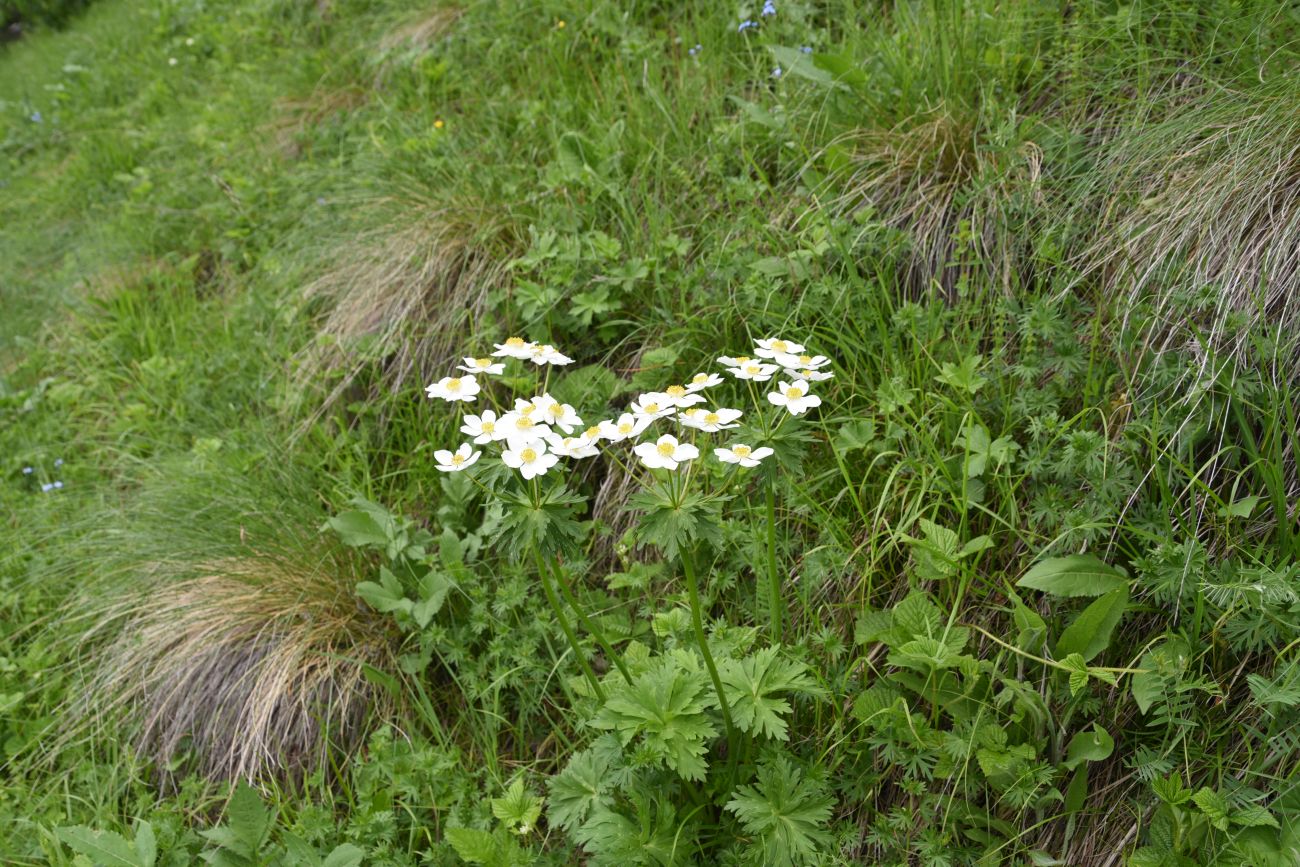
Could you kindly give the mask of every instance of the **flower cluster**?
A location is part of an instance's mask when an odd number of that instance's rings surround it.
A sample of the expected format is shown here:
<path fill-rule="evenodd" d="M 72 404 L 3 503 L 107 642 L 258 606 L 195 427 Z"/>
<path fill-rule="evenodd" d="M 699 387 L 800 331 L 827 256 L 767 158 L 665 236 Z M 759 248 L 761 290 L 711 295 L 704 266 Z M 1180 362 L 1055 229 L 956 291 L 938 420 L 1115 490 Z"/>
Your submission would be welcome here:
<path fill-rule="evenodd" d="M 743 413 L 739 409 L 710 405 L 704 392 L 727 382 L 715 372 L 700 372 L 686 382 L 638 395 L 619 416 L 587 425 L 573 407 L 545 393 L 528 398 L 516 398 L 510 410 L 489 409 L 463 416 L 460 432 L 469 438 L 454 451 L 435 451 L 436 470 L 455 473 L 474 465 L 483 454 L 474 447 L 500 443 L 500 460 L 528 481 L 546 473 L 562 459 L 584 459 L 600 454 L 600 443 L 613 444 L 638 438 L 657 422 L 671 417 L 692 441 L 686 442 L 670 432 L 633 445 L 631 451 L 644 467 L 671 471 L 701 456 L 694 440 L 698 434 L 713 434 L 737 428 Z M 768 402 L 796 417 L 821 404 L 821 398 L 810 392 L 811 383 L 831 378 L 829 358 L 808 354 L 804 345 L 779 338 L 759 339 L 750 356 L 722 356 L 718 360 L 735 379 L 752 383 L 776 380 L 776 388 L 765 396 Z M 457 369 L 465 375 L 446 377 L 426 387 L 427 396 L 454 403 L 476 401 L 484 389 L 476 377 L 503 375 L 506 363 L 494 359 L 514 359 L 541 365 L 564 365 L 573 361 L 551 346 L 513 337 L 496 347 L 489 357 L 465 357 Z M 719 461 L 751 469 L 773 453 L 772 448 L 738 443 L 713 449 Z"/>

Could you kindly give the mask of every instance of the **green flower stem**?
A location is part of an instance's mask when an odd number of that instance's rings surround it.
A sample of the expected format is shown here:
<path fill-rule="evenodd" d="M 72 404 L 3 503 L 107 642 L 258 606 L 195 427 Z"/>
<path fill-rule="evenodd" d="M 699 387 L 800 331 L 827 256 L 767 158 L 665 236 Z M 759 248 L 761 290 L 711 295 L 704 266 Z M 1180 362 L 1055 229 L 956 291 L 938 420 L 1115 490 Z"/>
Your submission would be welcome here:
<path fill-rule="evenodd" d="M 632 683 L 632 678 L 621 657 L 616 653 L 599 628 L 584 612 L 564 578 L 561 565 L 557 560 L 553 565 L 555 583 L 559 586 L 562 596 L 575 613 L 582 627 L 593 636 L 611 662 L 616 666 L 628 685 Z"/>
<path fill-rule="evenodd" d="M 767 529 L 767 551 L 769 578 L 769 613 L 771 640 L 773 644 L 783 643 L 783 617 L 780 603 L 781 595 L 781 584 L 776 555 L 775 479 L 769 474 L 766 489 Z"/>
<path fill-rule="evenodd" d="M 565 614 L 561 603 L 555 592 L 548 569 L 540 552 L 534 549 L 534 553 L 540 578 L 549 603 L 554 611 L 564 633 L 597 699 L 603 703 L 607 698 L 597 678 L 579 644 L 576 636 Z"/>
<path fill-rule="evenodd" d="M 683 552 L 682 561 L 686 578 L 693 623 L 697 641 L 715 690 L 724 722 L 727 738 L 733 754 L 735 749 L 735 740 L 732 719 L 718 671 L 708 644 L 703 625 L 696 575 L 693 559 L 693 553 Z"/>

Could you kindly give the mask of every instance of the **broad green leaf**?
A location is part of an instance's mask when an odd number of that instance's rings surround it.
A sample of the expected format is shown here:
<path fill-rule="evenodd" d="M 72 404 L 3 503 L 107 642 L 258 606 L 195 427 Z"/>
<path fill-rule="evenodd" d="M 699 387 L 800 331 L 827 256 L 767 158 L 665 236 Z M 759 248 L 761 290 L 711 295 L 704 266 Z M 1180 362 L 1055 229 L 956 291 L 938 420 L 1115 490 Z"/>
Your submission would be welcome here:
<path fill-rule="evenodd" d="M 523 834 L 530 832 L 536 825 L 537 820 L 541 814 L 542 800 L 525 789 L 523 778 L 518 778 L 510 786 L 503 797 L 491 799 L 490 804 L 493 815 L 504 823 L 513 831 Z"/>
<path fill-rule="evenodd" d="M 356 846 L 345 842 L 332 850 L 322 863 L 321 867 L 359 867 L 366 853 Z"/>
<path fill-rule="evenodd" d="M 98 867 L 146 867 L 138 856 L 136 848 L 122 836 L 112 831 L 96 831 L 83 826 L 60 827 L 56 831 L 57 838 L 74 851 L 88 858 Z"/>
<path fill-rule="evenodd" d="M 358 583 L 356 587 L 357 594 L 369 605 L 377 611 L 384 613 L 399 611 L 411 613 L 413 602 L 406 598 L 395 578 L 386 568 L 380 567 L 381 583 L 367 581 Z"/>
<path fill-rule="evenodd" d="M 708 711 L 716 702 L 702 672 L 683 666 L 680 659 L 663 659 L 658 665 L 636 676 L 632 684 L 622 683 L 611 695 L 590 725 L 617 733 L 624 745 L 639 737 L 645 748 L 685 779 L 704 780 L 706 769 L 704 758 L 709 740 L 718 732 Z"/>
<path fill-rule="evenodd" d="M 1076 554 L 1063 557 L 1052 558 L 1036 563 L 1015 585 L 1030 588 L 1063 597 L 1100 596 L 1128 586 L 1128 582 L 1122 573 L 1092 555 L 1086 554 Z"/>
<path fill-rule="evenodd" d="M 1056 645 L 1056 654 L 1060 657 L 1078 653 L 1086 663 L 1099 655 L 1108 645 L 1114 628 L 1120 621 L 1128 606 L 1128 591 L 1126 587 L 1108 593 L 1093 601 L 1060 636 Z"/>
<path fill-rule="evenodd" d="M 1071 740 L 1067 748 L 1067 756 L 1064 764 L 1066 768 L 1073 768 L 1084 762 L 1098 761 L 1106 759 L 1114 752 L 1114 741 L 1107 731 L 1094 722 L 1092 730 L 1077 733 Z"/>
<path fill-rule="evenodd" d="M 141 867 L 153 867 L 156 861 L 157 851 L 156 836 L 151 824 L 142 819 L 136 822 L 134 826 L 134 845 Z"/>
<path fill-rule="evenodd" d="M 1209 787 L 1203 787 L 1192 794 L 1192 800 L 1214 827 L 1222 831 L 1227 831 L 1230 824 L 1230 808 L 1227 799 Z"/>
<path fill-rule="evenodd" d="M 1221 507 L 1218 511 L 1219 517 L 1249 518 L 1262 498 L 1258 495 L 1250 495 Z"/>
<path fill-rule="evenodd" d="M 370 512 L 359 510 L 354 510 L 341 513 L 327 520 L 325 525 L 336 533 L 344 544 L 351 547 L 384 546 L 389 542 L 388 532 Z"/>

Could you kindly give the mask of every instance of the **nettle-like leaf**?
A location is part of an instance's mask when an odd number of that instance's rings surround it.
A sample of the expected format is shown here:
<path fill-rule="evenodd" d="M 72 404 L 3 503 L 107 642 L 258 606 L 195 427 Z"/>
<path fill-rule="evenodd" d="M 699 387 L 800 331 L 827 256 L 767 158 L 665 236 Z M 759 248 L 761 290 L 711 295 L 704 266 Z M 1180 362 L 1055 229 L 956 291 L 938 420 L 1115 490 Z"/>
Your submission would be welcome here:
<path fill-rule="evenodd" d="M 716 701 L 705 677 L 697 668 L 684 666 L 678 658 L 660 660 L 658 664 L 636 676 L 631 684 L 622 683 L 610 696 L 591 724 L 595 727 L 614 731 L 625 746 L 637 738 L 651 753 L 684 778 L 703 781 L 706 769 L 704 758 L 709 740 L 718 733 L 709 711 Z"/>
<path fill-rule="evenodd" d="M 788 725 L 781 715 L 789 713 L 791 706 L 781 694 L 794 692 L 810 695 L 819 695 L 823 693 L 807 673 L 807 666 L 803 663 L 783 658 L 779 654 L 780 647 L 768 647 L 739 660 L 725 658 L 719 665 L 719 673 L 735 724 L 747 733 L 760 734 L 783 741 L 788 740 Z"/>
<path fill-rule="evenodd" d="M 542 800 L 525 789 L 523 778 L 518 778 L 509 787 L 503 797 L 490 799 L 491 809 L 494 816 L 513 831 L 520 834 L 527 834 L 534 828 L 541 813 Z"/>
<path fill-rule="evenodd" d="M 984 424 L 971 419 L 955 441 L 954 445 L 965 450 L 965 473 L 967 478 L 976 478 L 983 475 L 990 464 L 997 470 L 1011 461 L 1019 447 L 1010 437 L 1003 436 L 993 439 Z"/>
<path fill-rule="evenodd" d="M 821 863 L 824 850 L 833 840 L 825 828 L 831 817 L 834 802 L 822 782 L 805 778 L 804 772 L 782 755 L 758 768 L 757 785 L 739 786 L 724 808 L 735 815 L 747 833 L 757 836 L 762 849 L 763 863 L 769 865 Z"/>
<path fill-rule="evenodd" d="M 638 528 L 638 545 L 642 547 L 649 545 L 659 549 L 668 560 L 676 559 L 681 553 L 703 543 L 715 546 L 721 544 L 721 507 L 724 497 L 706 496 L 697 492 L 689 492 L 677 499 L 666 485 L 652 485 L 629 498 L 628 508 L 643 512 Z"/>
<path fill-rule="evenodd" d="M 216 846 L 205 851 L 201 856 L 210 863 L 237 865 L 256 863 L 261 849 L 266 842 L 274 822 L 274 814 L 265 805 L 256 791 L 242 780 L 237 786 L 227 808 L 225 825 L 199 832 L 201 836 Z"/>
<path fill-rule="evenodd" d="M 119 834 L 108 830 L 93 830 L 84 826 L 59 827 L 55 832 L 58 839 L 79 855 L 89 859 L 91 863 L 105 867 L 153 867 L 157 852 L 155 836 L 152 826 L 148 822 L 140 821 L 135 826 L 134 840 L 129 841 Z"/>
<path fill-rule="evenodd" d="M 682 838 L 689 839 L 689 830 L 685 834 L 670 799 L 653 797 L 641 792 L 629 793 L 629 804 L 634 815 L 630 816 L 606 807 L 597 808 L 589 819 L 574 834 L 575 839 L 594 857 L 589 863 L 594 865 L 646 865 L 650 867 L 669 867 L 673 865 L 693 863 L 689 859 L 690 846 L 682 846 Z"/>

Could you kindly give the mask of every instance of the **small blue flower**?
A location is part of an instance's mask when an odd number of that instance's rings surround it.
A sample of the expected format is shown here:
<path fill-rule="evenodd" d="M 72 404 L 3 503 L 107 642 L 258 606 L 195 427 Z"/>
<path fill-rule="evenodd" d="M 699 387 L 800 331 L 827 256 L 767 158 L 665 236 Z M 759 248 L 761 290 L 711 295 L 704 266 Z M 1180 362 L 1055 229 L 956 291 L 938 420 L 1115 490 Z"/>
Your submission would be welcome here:
<path fill-rule="evenodd" d="M 738 30 L 739 33 L 743 33 L 747 29 L 755 28 L 759 25 L 751 20 L 745 20 L 739 25 Z"/>
<path fill-rule="evenodd" d="M 799 49 L 802 54 L 810 54 L 814 51 L 811 46 L 803 46 Z"/>
<path fill-rule="evenodd" d="M 34 470 L 32 466 L 22 467 L 22 472 L 24 475 L 28 475 L 32 474 Z"/>
<path fill-rule="evenodd" d="M 54 489 L 59 489 L 63 488 L 64 484 L 62 481 L 57 480 L 51 484 Z"/>
<path fill-rule="evenodd" d="M 53 483 L 42 483 L 41 488 L 42 492 L 48 492 L 54 488 Z"/>
<path fill-rule="evenodd" d="M 691 56 L 695 56 L 702 51 L 702 45 L 696 44 L 693 48 L 689 49 L 688 54 Z"/>
<path fill-rule="evenodd" d="M 43 121 L 43 117 L 40 111 L 34 111 L 30 116 L 30 120 L 34 123 L 40 123 Z"/>
<path fill-rule="evenodd" d="M 57 468 L 62 466 L 64 462 L 62 458 L 60 458 L 55 460 L 53 466 Z"/>
<path fill-rule="evenodd" d="M 764 17 L 774 16 L 777 11 L 773 0 L 766 0 L 761 12 L 761 16 Z"/>
<path fill-rule="evenodd" d="M 772 77 L 776 78 L 780 78 L 783 72 L 782 68 L 778 66 L 773 69 L 772 73 Z"/>

